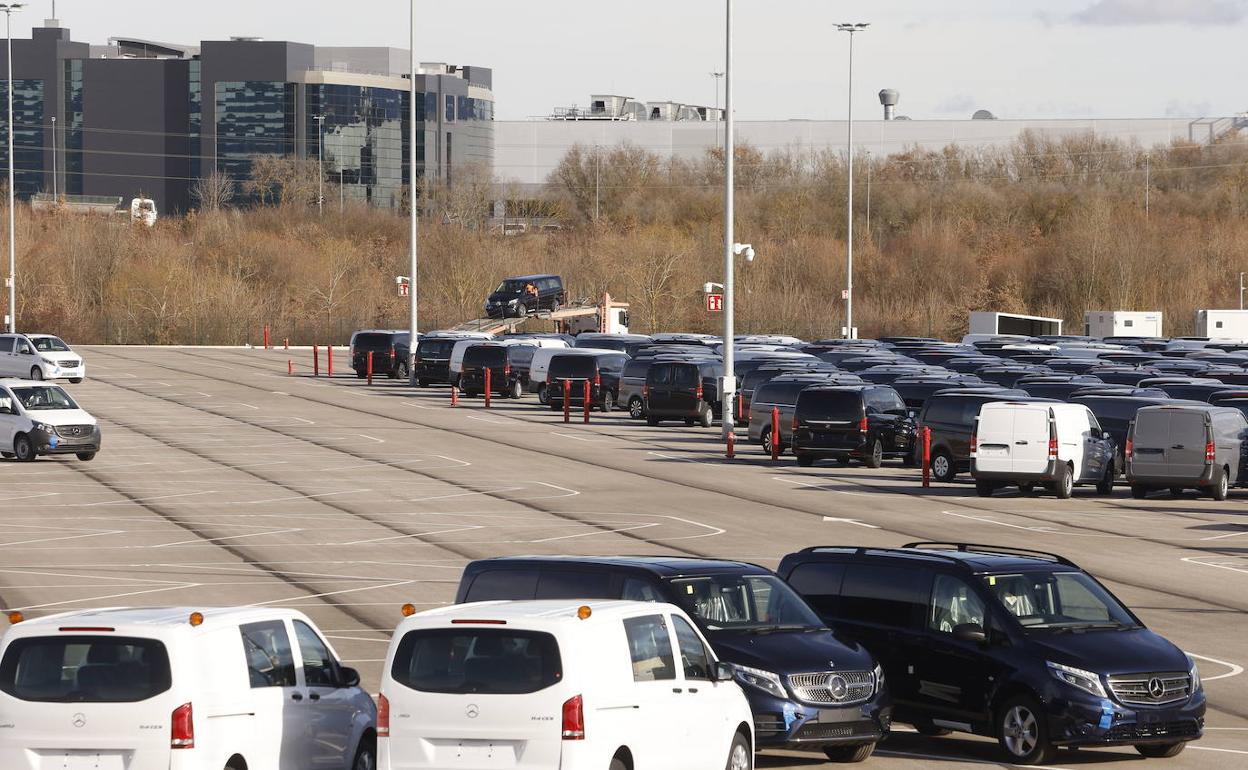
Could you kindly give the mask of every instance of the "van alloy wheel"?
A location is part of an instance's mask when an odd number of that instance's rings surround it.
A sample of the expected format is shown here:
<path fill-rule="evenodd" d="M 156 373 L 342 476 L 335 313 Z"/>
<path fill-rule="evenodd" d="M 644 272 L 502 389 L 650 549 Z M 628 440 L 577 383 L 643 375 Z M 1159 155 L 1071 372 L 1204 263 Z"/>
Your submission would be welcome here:
<path fill-rule="evenodd" d="M 727 764 L 727 770 L 752 770 L 753 764 L 753 757 L 748 744 L 743 736 L 738 732 L 734 737 Z"/>
<path fill-rule="evenodd" d="M 644 415 L 644 404 L 641 398 L 634 395 L 630 400 L 628 406 L 629 415 L 633 419 L 641 419 Z"/>
<path fill-rule="evenodd" d="M 1008 756 L 1010 762 L 1021 765 L 1036 765 L 1048 763 L 1055 757 L 1057 749 L 1048 739 L 1048 725 L 1038 702 L 1030 696 L 1018 696 L 1005 702 L 997 713 L 996 731 L 1000 746 Z"/>
<path fill-rule="evenodd" d="M 932 477 L 939 482 L 946 483 L 952 481 L 955 475 L 953 460 L 944 451 L 940 451 L 931 458 L 930 464 Z"/>
<path fill-rule="evenodd" d="M 36 451 L 33 443 L 26 434 L 19 434 L 14 441 L 14 455 L 19 462 L 30 462 L 36 459 Z"/>
<path fill-rule="evenodd" d="M 877 439 L 873 443 L 870 452 L 864 459 L 865 466 L 873 469 L 881 467 L 883 460 L 883 451 L 881 442 Z"/>
<path fill-rule="evenodd" d="M 1038 742 L 1038 723 L 1035 715 L 1022 704 L 1015 706 L 1008 711 L 1003 723 L 1003 739 L 1009 752 L 1017 757 L 1026 756 L 1035 750 Z"/>
<path fill-rule="evenodd" d="M 1216 501 L 1223 501 L 1227 499 L 1229 492 L 1229 475 L 1224 468 L 1217 468 L 1214 473 L 1214 477 L 1211 492 L 1212 498 Z"/>
<path fill-rule="evenodd" d="M 769 456 L 773 453 L 772 440 L 772 433 L 770 428 L 764 428 L 761 435 L 760 440 L 761 445 L 765 453 Z"/>
<path fill-rule="evenodd" d="M 44 379 L 43 370 L 39 367 L 32 367 L 29 379 L 35 381 L 40 381 Z"/>

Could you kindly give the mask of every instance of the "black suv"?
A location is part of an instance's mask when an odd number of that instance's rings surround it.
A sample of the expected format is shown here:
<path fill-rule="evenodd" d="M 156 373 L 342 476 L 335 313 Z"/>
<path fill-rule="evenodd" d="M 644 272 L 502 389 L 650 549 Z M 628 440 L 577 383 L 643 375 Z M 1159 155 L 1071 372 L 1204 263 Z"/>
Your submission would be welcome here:
<path fill-rule="evenodd" d="M 529 386 L 529 368 L 537 346 L 531 345 L 501 345 L 484 343 L 470 346 L 464 353 L 459 386 L 467 397 L 475 397 L 485 392 L 485 371 L 490 371 L 490 392 L 519 400 Z"/>
<path fill-rule="evenodd" d="M 373 364 L 372 370 L 375 375 L 386 375 L 391 378 L 408 378 L 408 367 L 410 332 L 399 330 L 363 330 L 353 333 L 350 343 L 350 351 L 351 365 L 358 378 L 367 377 L 368 361 L 368 353 L 372 352 Z"/>
<path fill-rule="evenodd" d="M 986 403 L 997 401 L 1046 401 L 1050 399 L 1029 398 L 1021 391 L 1002 388 L 995 391 L 973 390 L 935 394 L 926 401 L 919 417 L 916 428 L 915 461 L 920 459 L 919 454 L 922 450 L 921 430 L 925 427 L 931 430 L 930 463 L 932 478 L 941 483 L 953 481 L 957 474 L 970 470 L 970 441 L 981 406 Z"/>
<path fill-rule="evenodd" d="M 656 426 L 662 420 L 682 419 L 688 425 L 700 424 L 708 428 L 721 413 L 721 405 L 718 392 L 718 381 L 723 375 L 723 364 L 717 360 L 658 361 L 647 372 L 643 397 L 645 417 L 649 426 Z"/>
<path fill-rule="evenodd" d="M 1063 557 L 1039 552 L 968 544 L 912 543 L 898 549 L 815 547 L 784 556 L 778 573 L 828 621 L 875 653 L 891 686 L 897 720 L 914 724 L 922 734 L 935 735 L 955 730 L 996 737 L 1012 764 L 1039 764 L 1051 760 L 1060 746 L 1133 745 L 1145 757 L 1172 757 L 1202 734 L 1206 701 L 1195 662 L 1179 648 L 1153 632 L 1094 578 Z"/>
<path fill-rule="evenodd" d="M 506 278 L 489 296 L 485 304 L 485 310 L 488 318 L 525 317 L 528 313 L 542 310 L 557 310 L 561 304 L 567 303 L 562 279 L 556 275 L 544 274 Z"/>
<path fill-rule="evenodd" d="M 613 411 L 619 398 L 620 380 L 629 357 L 622 353 L 612 354 L 605 353 L 595 355 L 573 354 L 560 354 L 552 357 L 548 368 L 547 379 L 547 402 L 551 410 L 562 410 L 564 405 L 563 380 L 569 380 L 569 408 L 579 406 L 583 408 L 585 402 L 584 383 L 590 382 L 590 404 L 605 413 Z"/>
<path fill-rule="evenodd" d="M 861 460 L 868 468 L 879 468 L 885 458 L 900 458 L 909 465 L 912 457 L 914 426 L 904 403 L 892 387 L 881 385 L 856 386 L 812 387 L 801 391 L 795 404 L 790 441 L 795 458 L 801 467 L 811 467 L 818 458 L 834 458 L 845 465 L 852 459 Z"/>
<path fill-rule="evenodd" d="M 887 735 L 890 723 L 888 691 L 873 658 L 857 643 L 845 643 L 837 630 L 830 630 L 801 598 L 771 571 L 750 563 L 679 557 L 542 557 L 489 558 L 467 564 L 456 597 L 456 603 L 498 600 L 560 599 L 616 599 L 673 603 L 685 610 L 709 640 L 718 658 L 730 664 L 753 712 L 757 747 L 823 750 L 831 760 L 862 761 L 872 753 L 875 743 Z"/>

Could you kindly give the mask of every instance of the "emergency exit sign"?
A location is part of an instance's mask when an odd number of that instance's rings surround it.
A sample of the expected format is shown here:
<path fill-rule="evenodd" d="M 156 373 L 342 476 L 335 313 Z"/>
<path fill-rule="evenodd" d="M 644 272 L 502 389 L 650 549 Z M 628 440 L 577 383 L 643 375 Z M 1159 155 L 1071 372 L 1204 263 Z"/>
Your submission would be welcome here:
<path fill-rule="evenodd" d="M 706 308 L 708 312 L 723 312 L 723 300 L 724 298 L 722 294 L 708 294 L 706 297 Z"/>

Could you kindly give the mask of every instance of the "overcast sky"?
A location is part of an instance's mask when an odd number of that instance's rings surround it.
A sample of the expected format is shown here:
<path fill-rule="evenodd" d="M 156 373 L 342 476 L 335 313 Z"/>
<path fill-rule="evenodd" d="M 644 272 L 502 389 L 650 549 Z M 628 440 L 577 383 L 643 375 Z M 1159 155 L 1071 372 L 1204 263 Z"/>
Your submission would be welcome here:
<path fill-rule="evenodd" d="M 876 93 L 885 86 L 901 90 L 899 113 L 919 119 L 964 118 L 983 107 L 1004 118 L 1138 117 L 1228 115 L 1248 110 L 1243 51 L 1248 30 L 1248 0 L 737 0 L 737 116 L 742 119 L 840 119 L 846 115 L 847 36 L 832 29 L 835 21 L 868 21 L 873 27 L 857 37 L 855 116 L 872 118 L 880 113 Z M 589 93 L 619 93 L 647 101 L 715 102 L 713 71 L 722 70 L 724 0 L 418 0 L 418 58 L 493 67 L 498 119 L 520 119 L 547 113 L 552 107 L 587 106 Z M 167 0 L 139 3 L 57 0 L 57 13 L 76 39 L 99 44 L 116 35 L 185 42 L 249 35 L 327 45 L 408 45 L 408 0 Z M 51 14 L 51 0 L 27 0 L 31 4 L 15 18 L 15 37 Z"/>

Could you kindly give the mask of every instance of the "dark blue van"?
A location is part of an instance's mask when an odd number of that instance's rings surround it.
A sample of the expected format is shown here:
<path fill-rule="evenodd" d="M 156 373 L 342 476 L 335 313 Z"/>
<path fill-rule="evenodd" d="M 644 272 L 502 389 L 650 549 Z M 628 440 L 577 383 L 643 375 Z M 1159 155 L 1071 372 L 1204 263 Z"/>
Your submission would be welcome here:
<path fill-rule="evenodd" d="M 566 599 L 616 599 L 668 602 L 682 607 L 696 622 L 721 660 L 730 664 L 753 710 L 756 745 L 760 748 L 788 748 L 822 750 L 833 761 L 858 762 L 870 756 L 876 743 L 887 735 L 890 724 L 889 696 L 882 672 L 866 649 L 832 631 L 800 597 L 771 571 L 749 563 L 678 557 L 505 557 L 473 561 L 464 569 L 456 599 L 457 603 L 497 600 Z"/>
<path fill-rule="evenodd" d="M 778 573 L 825 619 L 872 651 L 880 661 L 895 702 L 895 718 L 931 736 L 957 730 L 997 738 L 1010 764 L 1029 765 L 1052 761 L 1059 747 L 1131 745 L 1144 757 L 1173 757 L 1202 735 L 1206 702 L 1196 664 L 1184 651 L 1150 630 L 1099 582 L 1065 558 L 1039 552 L 972 544 L 912 543 L 900 548 L 813 547 L 783 557 Z"/>

